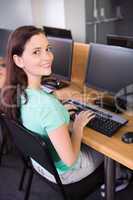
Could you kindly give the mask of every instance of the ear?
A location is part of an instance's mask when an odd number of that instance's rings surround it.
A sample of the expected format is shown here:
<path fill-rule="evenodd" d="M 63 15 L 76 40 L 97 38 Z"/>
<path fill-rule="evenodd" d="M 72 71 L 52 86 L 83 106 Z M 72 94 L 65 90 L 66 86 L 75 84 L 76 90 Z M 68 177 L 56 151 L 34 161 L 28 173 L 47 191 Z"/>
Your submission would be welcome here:
<path fill-rule="evenodd" d="M 20 56 L 16 55 L 13 55 L 13 59 L 15 63 L 18 67 L 23 68 L 24 67 L 23 60 Z"/>

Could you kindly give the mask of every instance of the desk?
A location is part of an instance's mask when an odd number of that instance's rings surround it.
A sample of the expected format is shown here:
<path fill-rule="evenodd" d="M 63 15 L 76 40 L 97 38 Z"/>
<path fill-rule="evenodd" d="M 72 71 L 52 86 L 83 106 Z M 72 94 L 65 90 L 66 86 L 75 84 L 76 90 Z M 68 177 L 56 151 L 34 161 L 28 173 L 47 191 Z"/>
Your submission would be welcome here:
<path fill-rule="evenodd" d="M 105 158 L 105 174 L 106 190 L 107 188 L 106 195 L 106 199 L 109 200 L 114 200 L 115 198 L 114 188 L 115 176 L 115 161 L 116 161 L 129 168 L 133 170 L 133 144 L 126 144 L 121 141 L 121 137 L 123 134 L 124 133 L 128 131 L 133 131 L 133 121 L 132 117 L 127 116 L 123 116 L 129 119 L 129 121 L 127 125 L 122 127 L 115 135 L 110 138 L 99 133 L 91 129 L 85 128 L 84 132 L 83 141 L 86 144 L 90 146 L 96 150 L 104 154 Z"/>
<path fill-rule="evenodd" d="M 126 124 L 126 125 L 119 129 L 115 135 L 111 137 L 108 137 L 96 131 L 89 128 L 84 128 L 83 142 L 104 155 L 105 157 L 105 182 L 107 187 L 105 188 L 107 189 L 106 194 L 106 199 L 109 200 L 114 200 L 115 198 L 114 188 L 115 176 L 115 161 L 133 170 L 133 144 L 126 144 L 121 141 L 121 137 L 125 132 L 129 131 L 133 131 L 133 117 L 124 115 L 122 115 L 130 121 Z M 72 84 L 69 89 L 69 87 L 58 91 L 58 93 L 62 94 L 63 99 L 72 98 L 78 99 L 85 100 L 84 95 L 86 94 L 81 94 L 79 90 L 80 89 L 76 90 L 75 84 L 73 88 Z M 90 98 L 90 94 L 88 92 L 88 94 Z"/>

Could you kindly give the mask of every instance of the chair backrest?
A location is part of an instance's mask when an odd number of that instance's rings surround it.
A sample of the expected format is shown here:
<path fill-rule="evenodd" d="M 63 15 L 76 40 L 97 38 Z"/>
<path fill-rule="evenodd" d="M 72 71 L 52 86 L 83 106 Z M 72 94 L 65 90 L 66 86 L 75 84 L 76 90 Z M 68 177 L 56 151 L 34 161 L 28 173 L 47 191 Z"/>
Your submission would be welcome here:
<path fill-rule="evenodd" d="M 42 137 L 35 133 L 27 129 L 21 124 L 15 121 L 10 119 L 3 115 L 2 117 L 4 122 L 8 129 L 11 135 L 13 141 L 17 148 L 24 157 L 25 159 L 30 160 L 30 158 L 32 158 L 48 171 L 55 176 L 55 173 L 57 173 L 55 166 L 49 151 L 47 147 L 47 143 Z"/>
<path fill-rule="evenodd" d="M 66 193 L 63 186 L 58 173 L 55 166 L 52 158 L 48 148 L 47 147 L 47 141 L 44 141 L 44 139 L 36 133 L 33 132 L 27 129 L 21 124 L 18 122 L 11 119 L 10 119 L 4 115 L 1 114 L 0 117 L 2 123 L 6 126 L 10 133 L 13 141 L 15 145 L 19 151 L 22 157 L 23 157 L 25 161 L 31 161 L 30 157 L 31 158 L 35 160 L 37 162 L 44 168 L 52 174 L 55 178 L 56 182 L 58 185 L 64 199 L 67 199 Z"/>

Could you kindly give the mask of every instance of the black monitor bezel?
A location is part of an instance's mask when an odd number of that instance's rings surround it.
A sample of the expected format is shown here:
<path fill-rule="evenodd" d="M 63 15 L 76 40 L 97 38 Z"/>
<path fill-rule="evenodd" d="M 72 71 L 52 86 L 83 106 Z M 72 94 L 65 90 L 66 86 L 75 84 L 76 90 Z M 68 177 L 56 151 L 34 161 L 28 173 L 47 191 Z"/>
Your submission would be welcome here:
<path fill-rule="evenodd" d="M 62 41 L 61 40 L 67 41 L 71 43 L 71 53 L 70 51 L 71 57 L 69 62 L 68 71 L 68 76 L 64 76 L 59 74 L 52 73 L 51 76 L 53 78 L 66 81 L 70 82 L 71 81 L 72 69 L 73 56 L 74 42 L 72 38 L 72 35 L 70 30 L 59 28 L 44 26 L 43 27 L 44 33 L 45 33 L 48 39 L 58 40 Z M 49 31 L 50 29 L 50 33 Z M 53 30 L 53 34 L 52 32 Z"/>
<path fill-rule="evenodd" d="M 104 44 L 90 43 L 90 48 L 88 56 L 88 58 L 86 66 L 86 70 L 85 83 L 86 87 L 93 89 L 94 89 L 99 92 L 101 92 L 105 94 L 110 94 L 108 95 L 114 96 L 118 93 L 116 92 L 114 92 L 97 86 L 95 86 L 92 84 L 88 83 L 87 79 L 88 80 L 89 69 L 90 70 L 89 68 L 91 61 L 90 57 L 91 59 L 92 57 L 92 50 L 91 49 L 93 48 L 93 44 L 96 45 L 102 45 Z M 119 49 L 123 50 L 121 49 L 126 47 L 121 47 L 117 46 L 115 48 L 119 48 L 117 49 L 121 48 Z M 112 46 L 113 48 L 115 47 L 113 45 L 109 45 Z M 127 50 L 129 49 L 128 47 Z"/>
<path fill-rule="evenodd" d="M 110 92 L 107 90 L 105 90 L 101 88 L 95 86 L 91 84 L 89 84 L 87 80 L 88 80 L 88 73 L 90 69 L 89 68 L 91 61 L 90 57 L 91 59 L 92 57 L 92 51 L 90 50 L 94 47 L 92 45 L 96 43 L 89 43 L 90 47 L 89 48 L 89 53 L 87 58 L 86 71 L 85 81 L 84 82 L 86 87 L 93 89 L 99 92 L 110 93 L 112 95 L 114 95 L 114 93 Z"/>
<path fill-rule="evenodd" d="M 55 27 L 43 26 L 44 34 L 45 32 L 46 36 L 56 37 L 65 38 L 72 39 L 72 35 L 71 30 L 67 29 L 59 28 Z"/>
<path fill-rule="evenodd" d="M 108 45 L 117 46 L 125 47 L 129 48 L 133 48 L 133 36 L 121 35 L 111 34 L 107 34 L 106 38 L 106 42 Z M 132 45 L 131 47 L 131 43 L 132 41 Z M 122 43 L 125 42 L 125 44 Z M 121 40 L 121 45 L 120 43 Z M 113 40 L 114 38 L 114 42 Z M 112 39 L 112 43 L 111 41 Z M 118 40 L 118 44 L 117 42 Z"/>
<path fill-rule="evenodd" d="M 9 36 L 12 32 L 12 30 L 8 29 L 0 28 L 0 42 L 1 40 L 0 45 L 1 50 L 0 53 L 0 57 L 5 57 L 6 53 L 6 48 L 8 41 Z M 1 38 L 2 37 L 4 38 Z"/>

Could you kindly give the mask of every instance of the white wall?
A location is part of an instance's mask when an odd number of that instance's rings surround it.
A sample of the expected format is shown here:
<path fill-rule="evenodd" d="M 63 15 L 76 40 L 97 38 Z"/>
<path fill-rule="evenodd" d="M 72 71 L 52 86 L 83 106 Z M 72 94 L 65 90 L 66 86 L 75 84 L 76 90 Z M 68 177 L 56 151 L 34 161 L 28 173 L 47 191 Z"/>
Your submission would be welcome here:
<path fill-rule="evenodd" d="M 72 31 L 72 35 L 74 36 L 74 40 L 77 41 L 79 41 L 84 42 L 85 40 L 85 0 L 64 0 L 65 14 L 65 24 L 66 28 L 71 29 Z"/>
<path fill-rule="evenodd" d="M 65 22 L 64 5 L 64 0 L 43 0 L 43 12 L 42 17 L 43 25 L 48 26 L 56 27 L 61 28 L 65 28 Z"/>
<path fill-rule="evenodd" d="M 32 13 L 31 4 L 31 0 L 0 0 L 0 28 L 5 28 L 14 29 L 19 26 L 33 24 Z"/>
<path fill-rule="evenodd" d="M 44 7 L 43 9 L 44 5 L 44 0 L 31 0 L 31 6 L 32 12 L 33 24 L 39 27 L 43 25 L 43 21 L 44 11 Z"/>

